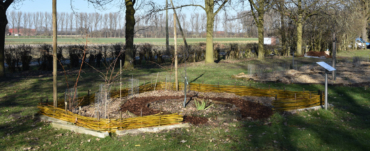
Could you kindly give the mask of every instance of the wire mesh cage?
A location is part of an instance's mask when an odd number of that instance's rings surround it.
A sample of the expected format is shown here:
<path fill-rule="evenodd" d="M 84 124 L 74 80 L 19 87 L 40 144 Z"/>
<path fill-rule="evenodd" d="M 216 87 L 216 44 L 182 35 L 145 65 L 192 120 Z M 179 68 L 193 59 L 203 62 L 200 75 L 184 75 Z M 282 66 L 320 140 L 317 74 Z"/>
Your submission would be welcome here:
<path fill-rule="evenodd" d="M 253 64 L 248 64 L 248 74 L 251 75 L 255 74 L 255 65 Z"/>
<path fill-rule="evenodd" d="M 128 91 L 129 96 L 131 96 L 139 93 L 139 79 L 136 79 L 132 78 L 128 80 L 128 90 L 129 92 Z"/>
<path fill-rule="evenodd" d="M 78 108 L 78 92 L 77 88 L 70 88 L 65 90 L 65 97 L 64 102 L 65 100 L 66 109 L 72 111 L 70 112 L 76 113 Z"/>
<path fill-rule="evenodd" d="M 99 91 L 95 93 L 95 117 L 98 118 L 107 118 L 107 109 L 109 109 L 110 98 L 110 94 L 112 86 L 112 84 L 100 84 L 99 89 Z"/>

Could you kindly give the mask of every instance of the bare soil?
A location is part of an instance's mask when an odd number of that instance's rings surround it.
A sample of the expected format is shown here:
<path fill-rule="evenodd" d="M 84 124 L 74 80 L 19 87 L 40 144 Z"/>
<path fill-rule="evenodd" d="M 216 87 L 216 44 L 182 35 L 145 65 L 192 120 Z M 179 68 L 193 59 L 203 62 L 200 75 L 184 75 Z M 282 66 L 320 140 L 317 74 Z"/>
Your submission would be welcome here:
<path fill-rule="evenodd" d="M 237 78 L 258 81 L 271 82 L 275 81 L 289 84 L 292 83 L 298 83 L 317 84 L 325 82 L 325 69 L 317 65 L 305 65 L 296 70 L 293 69 L 285 71 L 280 71 L 264 73 L 256 74 L 249 74 L 239 73 L 238 75 L 234 75 L 233 78 Z M 336 80 L 332 79 L 331 72 L 328 76 L 328 84 L 354 85 L 364 83 L 370 83 L 370 67 L 370 62 L 364 62 L 362 61 L 357 63 L 347 62 L 341 62 L 336 65 Z"/>
<path fill-rule="evenodd" d="M 112 99 L 107 108 L 107 117 L 109 114 L 109 118 L 119 118 L 121 110 L 123 118 L 151 115 L 159 113 L 165 114 L 174 113 L 178 113 L 184 116 L 184 122 L 188 122 L 195 125 L 207 123 L 208 120 L 212 118 L 217 119 L 242 120 L 240 119 L 264 119 L 270 117 L 273 113 L 271 106 L 273 98 L 259 97 L 241 97 L 234 94 L 226 93 L 211 93 L 191 92 L 187 93 L 186 108 L 183 107 L 184 97 L 184 92 L 164 91 L 153 91 L 139 94 L 129 97 L 124 100 Z M 95 112 L 95 106 L 93 105 L 82 107 L 82 114 L 85 116 L 89 116 L 93 117 Z M 207 110 L 197 110 L 194 101 L 199 101 L 203 100 L 206 101 L 206 107 L 210 106 Z"/>

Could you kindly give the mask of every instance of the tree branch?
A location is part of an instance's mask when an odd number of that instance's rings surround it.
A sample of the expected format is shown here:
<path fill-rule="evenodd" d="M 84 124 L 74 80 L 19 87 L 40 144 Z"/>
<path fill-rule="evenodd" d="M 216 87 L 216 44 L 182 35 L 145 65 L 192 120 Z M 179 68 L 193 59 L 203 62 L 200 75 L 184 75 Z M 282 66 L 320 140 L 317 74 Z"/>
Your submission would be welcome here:
<path fill-rule="evenodd" d="M 258 21 L 255 15 L 254 10 L 253 8 L 256 7 L 255 3 L 251 0 L 249 0 L 252 14 L 254 19 L 256 22 L 257 24 Z"/>
<path fill-rule="evenodd" d="M 223 8 L 221 7 L 225 7 L 224 6 L 228 1 L 229 0 L 225 0 L 214 14 L 213 16 L 217 15 L 217 13 Z"/>

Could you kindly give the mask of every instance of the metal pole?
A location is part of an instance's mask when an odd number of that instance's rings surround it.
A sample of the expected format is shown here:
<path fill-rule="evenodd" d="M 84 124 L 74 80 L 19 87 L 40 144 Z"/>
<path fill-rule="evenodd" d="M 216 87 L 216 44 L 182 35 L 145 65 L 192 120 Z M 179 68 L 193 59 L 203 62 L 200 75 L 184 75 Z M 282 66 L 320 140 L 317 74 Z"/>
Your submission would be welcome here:
<path fill-rule="evenodd" d="M 327 98 L 328 96 L 328 92 L 326 91 L 328 91 L 327 87 L 328 89 L 328 79 L 327 81 L 328 77 L 328 72 L 326 72 L 325 75 L 325 110 L 327 110 L 328 102 Z"/>

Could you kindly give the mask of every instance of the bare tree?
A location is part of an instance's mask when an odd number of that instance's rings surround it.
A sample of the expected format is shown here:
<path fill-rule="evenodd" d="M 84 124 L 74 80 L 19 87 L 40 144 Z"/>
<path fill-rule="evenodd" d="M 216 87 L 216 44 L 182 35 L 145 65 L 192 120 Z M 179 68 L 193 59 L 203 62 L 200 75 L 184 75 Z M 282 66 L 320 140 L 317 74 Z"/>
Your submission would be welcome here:
<path fill-rule="evenodd" d="M 258 28 L 258 59 L 264 59 L 264 56 L 265 54 L 263 46 L 264 42 L 264 15 L 267 10 L 271 8 L 272 4 L 272 0 L 248 0 L 250 5 L 251 11 Z"/>
<path fill-rule="evenodd" d="M 44 20 L 44 13 L 40 12 L 39 16 L 39 20 L 40 30 L 44 30 L 43 31 L 44 34 L 45 30 L 43 26 Z"/>
<path fill-rule="evenodd" d="M 69 19 L 69 14 L 67 13 L 65 13 L 64 22 L 65 20 L 65 25 L 64 29 L 65 33 L 63 34 L 67 35 L 68 33 L 69 21 L 68 17 Z M 63 28 L 63 27 L 62 26 L 62 28 Z"/>
<path fill-rule="evenodd" d="M 303 53 L 302 50 L 302 46 L 303 40 L 302 42 L 303 26 L 305 21 L 310 17 L 318 14 L 322 9 L 327 8 L 328 5 L 327 5 L 329 1 L 325 0 L 290 0 L 285 2 L 285 10 L 287 15 L 290 19 L 294 21 L 295 25 L 296 25 L 297 35 L 296 47 L 297 55 L 301 55 Z M 326 3 L 327 4 L 322 4 L 322 3 Z"/>
<path fill-rule="evenodd" d="M 44 24 L 45 22 L 44 34 L 46 34 L 46 36 L 49 36 L 49 31 L 50 17 L 48 12 L 45 12 L 44 15 Z"/>
<path fill-rule="evenodd" d="M 228 15 L 226 11 L 224 12 L 223 25 L 224 31 L 226 38 L 228 35 L 228 29 L 229 31 L 228 22 Z"/>
<path fill-rule="evenodd" d="M 36 14 L 28 12 L 27 15 L 29 23 L 28 22 L 29 38 L 31 34 L 32 35 L 34 33 L 32 28 L 33 26 L 34 20 L 33 22 L 34 17 L 32 17 Z"/>
<path fill-rule="evenodd" d="M 60 33 L 63 34 L 64 34 L 64 30 L 63 29 L 65 21 L 65 14 L 63 11 L 62 13 L 58 13 L 58 18 L 57 16 L 58 22 L 58 24 L 60 28 Z"/>
<path fill-rule="evenodd" d="M 29 19 L 27 15 L 27 13 L 24 13 L 22 18 L 23 20 L 23 32 L 24 36 L 27 36 L 29 31 L 28 30 L 27 28 L 29 23 Z"/>
<path fill-rule="evenodd" d="M 40 12 L 36 12 L 33 16 L 33 22 L 35 29 L 35 37 L 37 35 L 38 29 L 40 22 L 39 23 Z"/>
<path fill-rule="evenodd" d="M 15 24 L 17 24 L 16 19 L 16 12 L 15 11 L 11 11 L 10 14 L 10 24 L 11 24 L 13 29 L 13 33 L 12 33 L 14 37 L 14 30 L 17 25 Z"/>
<path fill-rule="evenodd" d="M 73 21 L 75 18 L 74 19 L 74 15 L 75 14 L 71 13 L 70 12 L 69 17 L 70 31 L 70 35 L 72 35 L 73 27 Z"/>
<path fill-rule="evenodd" d="M 214 30 L 215 32 L 214 37 L 217 37 L 218 26 L 220 19 L 219 15 L 216 15 L 215 18 L 215 26 Z"/>
<path fill-rule="evenodd" d="M 20 36 L 19 33 L 20 28 L 21 24 L 21 22 L 23 14 L 22 12 L 18 11 L 16 14 L 16 18 L 17 30 L 18 38 Z"/>

